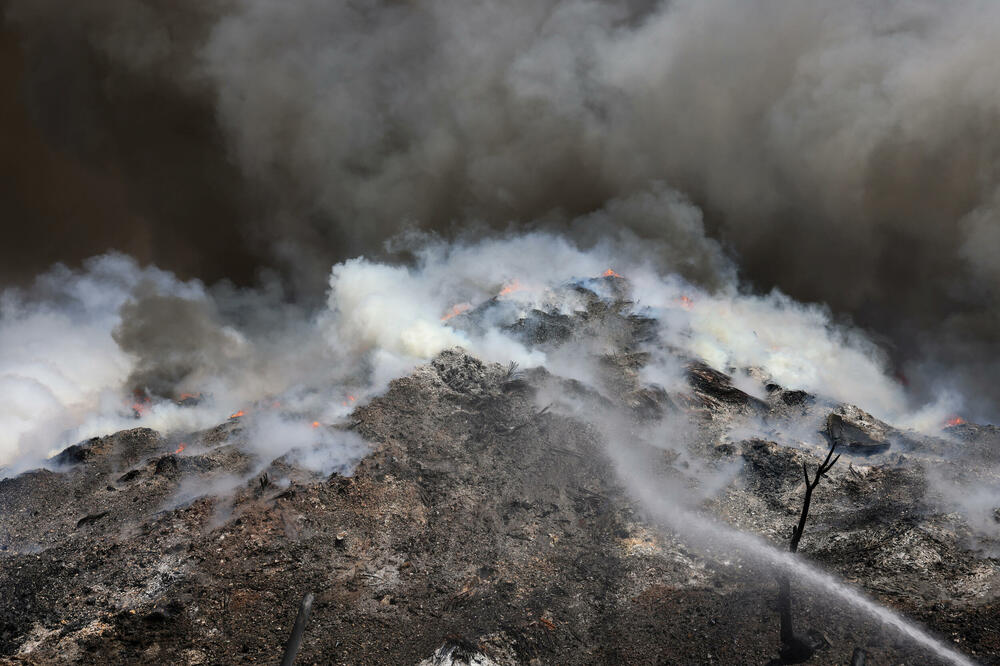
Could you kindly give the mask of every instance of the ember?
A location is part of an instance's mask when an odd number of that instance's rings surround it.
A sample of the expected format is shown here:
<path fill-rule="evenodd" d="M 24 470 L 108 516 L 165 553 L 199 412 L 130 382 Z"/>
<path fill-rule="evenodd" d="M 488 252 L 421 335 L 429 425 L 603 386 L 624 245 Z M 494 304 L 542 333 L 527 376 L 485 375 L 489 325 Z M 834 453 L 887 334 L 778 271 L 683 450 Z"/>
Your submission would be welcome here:
<path fill-rule="evenodd" d="M 245 415 L 245 411 L 241 410 L 240 410 L 228 416 L 230 419 L 234 419 L 239 418 Z"/>
<path fill-rule="evenodd" d="M 514 279 L 502 288 L 497 296 L 504 296 L 524 289 L 518 279 Z"/>
<path fill-rule="evenodd" d="M 608 268 L 602 275 L 602 277 L 609 277 L 622 278 L 624 277 L 613 270 L 614 269 Z"/>
<path fill-rule="evenodd" d="M 182 441 L 174 452 L 174 454 L 179 454 L 185 450 L 186 446 L 187 445 L 183 442 Z"/>
<path fill-rule="evenodd" d="M 131 406 L 134 418 L 138 419 L 142 418 L 151 405 L 151 399 L 145 395 L 136 394 L 133 402 Z"/>
<path fill-rule="evenodd" d="M 961 416 L 955 416 L 949 419 L 948 419 L 946 423 L 946 427 L 951 427 L 961 425 L 967 422 Z"/>
<path fill-rule="evenodd" d="M 191 407 L 197 405 L 202 401 L 203 397 L 202 393 L 189 393 L 185 392 L 180 394 L 175 401 L 178 406 L 187 407 Z"/>
<path fill-rule="evenodd" d="M 441 317 L 441 322 L 447 321 L 458 315 L 463 313 L 471 309 L 471 304 L 464 302 L 452 306 L 446 314 Z"/>

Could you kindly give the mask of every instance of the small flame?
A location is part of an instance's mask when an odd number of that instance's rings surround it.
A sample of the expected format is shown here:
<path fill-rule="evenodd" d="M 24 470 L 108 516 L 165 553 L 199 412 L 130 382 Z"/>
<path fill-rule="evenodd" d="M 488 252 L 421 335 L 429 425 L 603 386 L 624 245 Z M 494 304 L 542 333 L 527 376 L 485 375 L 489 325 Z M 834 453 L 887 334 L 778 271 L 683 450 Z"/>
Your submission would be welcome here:
<path fill-rule="evenodd" d="M 239 410 L 229 416 L 230 419 L 234 419 L 239 418 L 245 415 L 245 413 L 243 410 Z"/>
<path fill-rule="evenodd" d="M 441 317 L 441 321 L 444 322 L 450 320 L 450 319 L 471 309 L 471 304 L 465 302 L 454 305 L 450 308 L 446 314 Z"/>
<path fill-rule="evenodd" d="M 948 427 L 957 426 L 966 423 L 965 419 L 959 416 L 955 416 L 947 420 L 946 425 Z"/>
<path fill-rule="evenodd" d="M 691 310 L 693 307 L 693 300 L 683 294 L 679 299 L 679 304 L 682 309 L 687 310 Z"/>
<path fill-rule="evenodd" d="M 313 421 L 311 425 L 312 425 L 312 428 L 319 428 L 321 424 L 317 421 Z"/>
<path fill-rule="evenodd" d="M 519 280 L 515 278 L 501 289 L 498 296 L 503 296 L 508 295 L 517 291 L 524 289 Z"/>
<path fill-rule="evenodd" d="M 602 275 L 602 277 L 606 277 L 623 278 L 623 276 L 619 274 L 609 267 Z"/>
<path fill-rule="evenodd" d="M 151 400 L 149 396 L 137 390 L 134 394 L 134 400 L 130 407 L 132 409 L 134 418 L 138 419 L 142 417 L 149 408 L 151 404 Z"/>
<path fill-rule="evenodd" d="M 186 446 L 186 444 L 182 442 L 174 452 L 174 454 L 179 454 L 185 450 Z"/>
<path fill-rule="evenodd" d="M 185 393 L 187 392 L 179 394 L 178 401 L 184 401 L 190 399 L 201 399 L 201 393 Z"/>
<path fill-rule="evenodd" d="M 352 395 L 347 395 L 347 400 L 343 401 L 342 405 L 347 407 L 350 403 L 355 402 L 356 398 Z"/>

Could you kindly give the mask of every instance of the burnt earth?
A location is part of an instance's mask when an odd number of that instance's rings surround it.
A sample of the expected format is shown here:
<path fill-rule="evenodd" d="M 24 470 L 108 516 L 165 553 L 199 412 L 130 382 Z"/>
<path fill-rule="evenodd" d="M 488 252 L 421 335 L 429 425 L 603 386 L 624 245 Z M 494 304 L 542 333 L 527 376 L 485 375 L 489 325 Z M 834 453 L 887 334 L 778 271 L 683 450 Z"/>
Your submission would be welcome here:
<path fill-rule="evenodd" d="M 277 663 L 304 593 L 316 595 L 297 664 L 766 664 L 778 655 L 775 574 L 732 552 L 701 552 L 650 521 L 622 486 L 601 436 L 584 413 L 618 405 L 640 425 L 683 414 L 699 427 L 689 451 L 711 468 L 739 470 L 703 510 L 785 548 L 801 502 L 803 462 L 814 469 L 826 447 L 818 428 L 811 446 L 726 437 L 726 427 L 744 418 L 782 419 L 832 407 L 776 387 L 765 401 L 736 389 L 727 375 L 700 363 L 690 366 L 691 392 L 681 395 L 637 383 L 636 370 L 644 361 L 635 336 L 646 326 L 624 323 L 622 352 L 604 359 L 605 384 L 593 387 L 548 374 L 483 363 L 459 350 L 449 351 L 392 384 L 385 394 L 356 409 L 349 424 L 372 445 L 352 476 L 317 476 L 286 461 L 257 461 L 245 448 L 239 419 L 187 438 L 187 449 L 175 455 L 176 443 L 144 428 L 84 442 L 58 458 L 58 465 L 0 481 L 0 663 Z M 910 439 L 907 453 L 844 457 L 817 489 L 800 552 L 804 557 L 926 626 L 932 633 L 983 663 L 1000 663 L 999 564 L 983 537 L 932 501 L 920 448 L 951 445 L 946 440 Z M 911 642 L 831 598 L 807 592 L 793 583 L 795 626 L 821 648 L 808 663 L 845 664 L 860 647 L 871 664 L 940 663 Z M 684 478 L 687 463 L 677 453 L 652 447 L 645 453 L 665 477 Z M 981 467 L 989 444 L 972 428 L 960 431 L 970 461 L 948 463 Z M 563 396 L 585 412 L 546 407 L 551 396 Z"/>

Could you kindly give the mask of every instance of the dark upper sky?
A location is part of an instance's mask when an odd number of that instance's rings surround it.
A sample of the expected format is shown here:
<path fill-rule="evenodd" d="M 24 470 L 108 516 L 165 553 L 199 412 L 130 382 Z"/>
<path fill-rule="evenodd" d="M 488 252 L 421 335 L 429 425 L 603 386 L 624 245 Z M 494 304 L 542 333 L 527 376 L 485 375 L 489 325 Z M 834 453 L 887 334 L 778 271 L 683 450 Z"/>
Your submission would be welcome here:
<path fill-rule="evenodd" d="M 185 277 L 198 276 L 211 282 L 224 276 L 241 283 L 251 281 L 257 262 L 238 227 L 243 216 L 240 177 L 226 159 L 209 110 L 179 94 L 164 93 L 135 79 L 109 93 L 97 65 L 84 49 L 66 58 L 28 60 L 20 36 L 8 27 L 0 32 L 0 152 L 0 221 L 3 241 L 0 245 L 0 284 L 22 283 L 57 261 L 74 264 L 87 257 L 114 249 L 173 270 Z M 45 70 L 69 66 L 80 69 L 76 72 Z"/>

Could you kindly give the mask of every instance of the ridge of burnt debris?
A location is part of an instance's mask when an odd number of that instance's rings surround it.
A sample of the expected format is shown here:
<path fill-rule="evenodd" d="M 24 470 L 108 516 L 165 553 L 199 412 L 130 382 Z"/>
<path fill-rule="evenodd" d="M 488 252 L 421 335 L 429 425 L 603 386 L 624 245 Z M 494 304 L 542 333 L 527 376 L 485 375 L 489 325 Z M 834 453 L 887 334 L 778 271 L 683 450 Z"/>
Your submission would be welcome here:
<path fill-rule="evenodd" d="M 0 481 L 0 663 L 275 663 L 280 659 L 303 595 L 315 593 L 297 663 L 462 665 L 656 663 L 767 663 L 780 646 L 774 577 L 734 551 L 703 553 L 652 524 L 624 487 L 587 412 L 624 410 L 639 433 L 649 424 L 691 424 L 682 449 L 650 445 L 643 452 L 664 478 L 686 479 L 694 459 L 711 471 L 732 471 L 725 488 L 702 503 L 705 512 L 783 547 L 800 511 L 803 463 L 815 469 L 833 442 L 844 458 L 817 489 L 799 552 L 985 663 L 1000 663 L 997 545 L 931 500 L 924 455 L 939 455 L 960 440 L 965 453 L 946 462 L 955 473 L 985 473 L 977 465 L 995 454 L 1000 436 L 995 428 L 963 425 L 936 439 L 900 431 L 862 411 L 767 381 L 757 397 L 737 388 L 731 374 L 686 358 L 688 391 L 643 384 L 640 373 L 656 340 L 656 320 L 632 312 L 625 281 L 609 277 L 599 286 L 575 283 L 585 307 L 577 312 L 528 311 L 508 330 L 533 346 L 551 349 L 575 337 L 602 335 L 606 345 L 595 384 L 482 361 L 458 349 L 443 352 L 354 411 L 348 424 L 373 447 L 350 476 L 323 476 L 297 467 L 292 459 L 259 460 L 247 448 L 239 420 L 184 437 L 188 448 L 176 454 L 176 440 L 143 427 L 93 439 L 62 451 L 47 468 Z M 825 596 L 796 596 L 796 624 L 821 646 L 809 663 L 844 664 L 860 649 L 874 663 L 937 663 L 908 641 Z M 471 326 L 499 301 L 456 316 L 456 325 Z"/>

